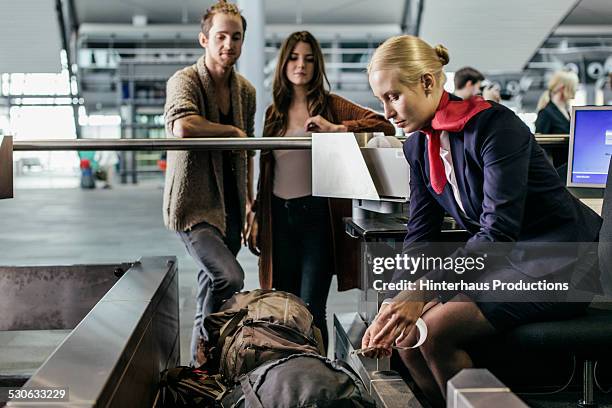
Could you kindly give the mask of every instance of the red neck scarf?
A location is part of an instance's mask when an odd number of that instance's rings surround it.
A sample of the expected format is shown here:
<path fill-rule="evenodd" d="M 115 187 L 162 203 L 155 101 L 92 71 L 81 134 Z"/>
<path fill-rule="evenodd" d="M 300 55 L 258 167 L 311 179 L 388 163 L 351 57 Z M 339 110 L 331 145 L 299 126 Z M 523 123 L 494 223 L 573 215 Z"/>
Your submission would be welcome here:
<path fill-rule="evenodd" d="M 433 119 L 430 124 L 420 130 L 429 136 L 428 147 L 428 155 L 430 170 L 430 180 L 432 187 L 437 194 L 441 194 L 447 182 L 444 166 L 440 153 L 440 136 L 443 131 L 452 132 L 458 132 L 462 131 L 467 122 L 478 113 L 491 107 L 492 105 L 481 97 L 477 96 L 461 101 L 451 101 L 448 93 L 444 91 Z"/>

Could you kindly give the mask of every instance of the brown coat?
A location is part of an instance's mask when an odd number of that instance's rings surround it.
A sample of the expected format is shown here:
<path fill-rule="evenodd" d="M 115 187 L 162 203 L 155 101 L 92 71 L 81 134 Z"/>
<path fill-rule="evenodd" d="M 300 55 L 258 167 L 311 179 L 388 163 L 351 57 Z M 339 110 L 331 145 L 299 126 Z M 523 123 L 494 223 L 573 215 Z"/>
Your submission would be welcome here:
<path fill-rule="evenodd" d="M 352 202 L 348 199 L 329 199 L 334 262 L 334 273 L 338 275 L 338 289 L 342 291 L 358 287 L 359 281 L 359 253 L 360 245 L 358 241 L 349 237 L 344 231 L 343 217 L 351 217 Z M 262 151 L 260 161 L 260 171 L 256 209 L 259 231 L 258 243 L 261 253 L 259 263 L 259 277 L 261 289 L 269 289 L 273 287 L 271 200 L 272 196 L 274 171 L 274 157 L 271 151 Z M 395 131 L 394 126 L 382 116 L 370 110 L 355 104 L 339 96 L 330 94 L 330 110 L 332 114 L 331 122 L 344 124 L 350 132 L 383 132 L 389 135 L 393 135 Z M 268 121 L 271 109 L 266 110 L 266 121 Z"/>
<path fill-rule="evenodd" d="M 218 228 L 221 233 L 225 235 L 225 211 L 224 204 L 222 151 L 208 150 L 204 151 L 168 151 L 168 159 L 163 198 L 163 214 L 165 227 L 177 231 L 184 231 L 201 222 L 206 222 Z M 204 62 L 203 56 L 195 64 L 178 71 L 168 80 L 165 113 L 166 133 L 168 137 L 173 137 L 172 129 L 174 121 L 190 115 L 200 115 L 213 122 L 219 122 L 219 114 L 215 94 L 214 85 Z M 244 78 L 233 70 L 230 79 L 230 91 L 234 125 L 244 131 L 248 137 L 253 137 L 255 108 L 255 88 Z M 233 156 L 236 179 L 242 219 L 244 220 L 247 189 L 247 154 L 243 151 Z"/>

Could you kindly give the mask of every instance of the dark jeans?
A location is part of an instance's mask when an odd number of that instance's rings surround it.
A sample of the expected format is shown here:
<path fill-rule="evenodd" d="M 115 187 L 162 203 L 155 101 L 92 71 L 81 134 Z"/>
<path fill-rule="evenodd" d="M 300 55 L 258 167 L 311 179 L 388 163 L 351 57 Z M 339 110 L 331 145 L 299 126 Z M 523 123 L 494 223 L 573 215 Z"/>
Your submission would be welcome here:
<path fill-rule="evenodd" d="M 324 198 L 309 196 L 286 200 L 273 196 L 272 203 L 273 251 L 273 281 L 275 289 L 293 293 L 304 300 L 313 315 L 315 325 L 321 330 L 326 347 L 328 339 L 326 319 L 326 304 L 332 277 L 332 251 L 331 228 L 328 199 Z"/>
<path fill-rule="evenodd" d="M 244 271 L 236 259 L 241 246 L 241 232 L 240 217 L 227 217 L 227 227 L 225 239 L 218 229 L 207 223 L 201 223 L 184 232 L 177 232 L 188 251 L 200 269 L 197 276 L 198 285 L 196 297 L 196 311 L 191 342 L 192 363 L 196 362 L 197 343 L 200 337 L 208 340 L 208 336 L 203 326 L 204 318 L 210 314 L 218 311 L 224 300 L 228 299 L 243 288 L 244 280 Z"/>

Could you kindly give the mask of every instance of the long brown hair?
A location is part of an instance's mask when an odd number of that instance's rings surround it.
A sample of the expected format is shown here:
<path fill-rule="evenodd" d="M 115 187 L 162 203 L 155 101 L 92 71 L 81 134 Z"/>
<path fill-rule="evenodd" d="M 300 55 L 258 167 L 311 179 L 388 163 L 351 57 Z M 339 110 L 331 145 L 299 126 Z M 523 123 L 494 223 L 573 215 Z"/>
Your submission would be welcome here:
<path fill-rule="evenodd" d="M 293 86 L 286 76 L 286 67 L 290 57 L 297 43 L 303 42 L 311 46 L 314 59 L 314 71 L 312 80 L 308 83 L 307 100 L 309 112 L 311 116 L 321 115 L 328 120 L 334 122 L 328 101 L 330 84 L 326 75 L 323 55 L 319 43 L 309 31 L 301 31 L 290 34 L 281 47 L 275 71 L 273 86 L 273 102 L 266 114 L 266 124 L 264 130 L 264 136 L 277 136 L 283 134 L 287 130 L 288 120 L 288 112 L 293 96 Z"/>

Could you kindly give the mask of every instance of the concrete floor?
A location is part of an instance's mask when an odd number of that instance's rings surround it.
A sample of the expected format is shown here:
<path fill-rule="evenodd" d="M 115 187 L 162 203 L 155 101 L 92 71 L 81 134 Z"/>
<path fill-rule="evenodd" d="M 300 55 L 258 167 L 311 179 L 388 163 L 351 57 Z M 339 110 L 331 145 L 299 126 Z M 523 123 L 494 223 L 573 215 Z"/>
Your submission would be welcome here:
<path fill-rule="evenodd" d="M 10 200 L 0 200 L 0 265 L 54 265 L 84 263 L 111 263 L 135 260 L 142 256 L 165 255 L 176 255 L 179 261 L 181 352 L 183 363 L 189 360 L 189 345 L 192 321 L 195 309 L 194 300 L 197 268 L 175 233 L 167 230 L 163 227 L 161 210 L 162 198 L 161 179 L 148 181 L 139 185 L 119 185 L 111 190 L 84 190 L 72 188 L 55 189 L 35 188 L 49 184 L 17 179 L 16 184 L 15 198 Z M 7 372 L 29 373 L 35 370 L 62 340 L 66 333 L 61 331 L 51 332 L 10 332 L 0 333 L 0 374 Z M 334 279 L 328 301 L 328 326 L 331 332 L 332 313 L 357 310 L 357 294 L 353 291 L 338 293 Z M 245 248 L 237 256 L 246 273 L 245 289 L 258 288 L 257 267 L 257 258 Z M 56 179 L 52 184 L 70 186 L 71 183 L 58 183 Z"/>

